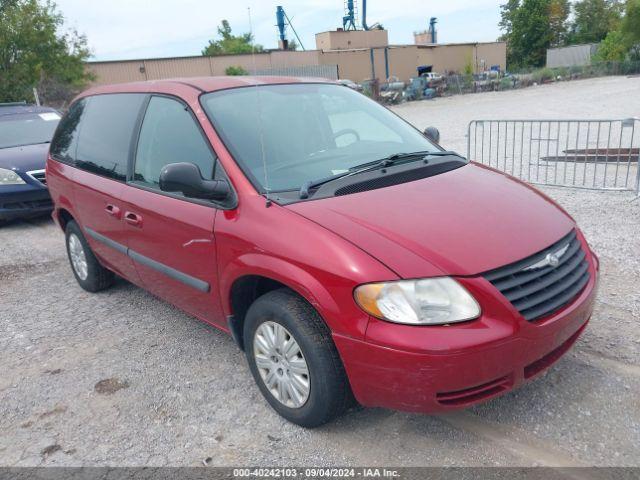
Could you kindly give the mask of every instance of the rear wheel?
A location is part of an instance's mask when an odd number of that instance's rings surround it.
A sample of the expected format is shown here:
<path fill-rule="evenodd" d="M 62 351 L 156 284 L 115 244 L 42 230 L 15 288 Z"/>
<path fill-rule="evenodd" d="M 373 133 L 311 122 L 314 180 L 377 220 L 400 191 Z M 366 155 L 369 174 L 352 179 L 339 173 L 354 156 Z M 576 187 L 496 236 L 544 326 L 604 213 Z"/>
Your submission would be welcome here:
<path fill-rule="evenodd" d="M 90 292 L 96 292 L 108 288 L 113 282 L 114 278 L 114 274 L 100 264 L 90 248 L 81 230 L 75 221 L 69 221 L 65 230 L 66 244 L 68 256 L 73 273 L 77 281 L 82 288 Z"/>
<path fill-rule="evenodd" d="M 353 400 L 345 372 L 329 330 L 317 312 L 303 299 L 289 289 L 281 289 L 267 293 L 254 302 L 247 313 L 244 329 L 246 355 L 254 378 L 267 401 L 284 418 L 299 425 L 311 428 L 324 424 L 342 413 Z"/>

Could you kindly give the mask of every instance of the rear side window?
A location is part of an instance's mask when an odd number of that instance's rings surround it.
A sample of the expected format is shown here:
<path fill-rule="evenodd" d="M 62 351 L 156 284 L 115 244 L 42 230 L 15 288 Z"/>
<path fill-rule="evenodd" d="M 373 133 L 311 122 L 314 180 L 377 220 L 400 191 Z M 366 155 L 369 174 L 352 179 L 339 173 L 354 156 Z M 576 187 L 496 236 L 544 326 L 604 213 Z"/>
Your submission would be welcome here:
<path fill-rule="evenodd" d="M 118 180 L 126 180 L 128 160 L 132 139 L 141 107 L 145 97 L 141 94 L 109 94 L 90 97 L 84 112 L 80 129 L 76 160 L 76 166 L 85 170 L 104 176 Z"/>
<path fill-rule="evenodd" d="M 66 114 L 60 122 L 57 129 L 50 148 L 50 152 L 53 158 L 65 162 L 74 163 L 78 139 L 79 126 L 84 113 L 87 101 L 86 99 L 82 99 L 72 105 Z"/>
<path fill-rule="evenodd" d="M 193 163 L 198 166 L 204 179 L 213 179 L 215 164 L 215 157 L 194 119 L 185 106 L 176 100 L 164 97 L 153 97 L 150 101 L 141 128 L 136 155 L 134 173 L 134 181 L 154 188 L 158 187 L 161 168 L 170 163 L 187 162 Z"/>

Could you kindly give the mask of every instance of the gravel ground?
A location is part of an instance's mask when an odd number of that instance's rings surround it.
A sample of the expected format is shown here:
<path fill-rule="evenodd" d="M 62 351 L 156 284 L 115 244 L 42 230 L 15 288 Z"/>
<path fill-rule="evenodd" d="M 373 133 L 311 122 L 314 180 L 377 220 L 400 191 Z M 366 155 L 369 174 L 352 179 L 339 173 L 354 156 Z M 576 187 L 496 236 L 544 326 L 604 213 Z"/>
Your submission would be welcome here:
<path fill-rule="evenodd" d="M 274 465 L 509 466 L 554 465 L 640 466 L 640 336 L 637 325 L 640 320 L 640 203 L 632 194 L 582 191 L 546 187 L 544 191 L 561 203 L 577 220 L 602 262 L 600 293 L 591 324 L 573 350 L 542 378 L 497 400 L 463 412 L 442 416 L 415 415 L 376 409 L 356 409 L 332 424 L 310 432 L 285 422 L 269 408 L 254 385 L 243 356 L 229 338 L 122 280 L 108 291 L 92 295 L 80 290 L 71 274 L 64 251 L 63 236 L 49 219 L 15 222 L 0 228 L 0 369 L 0 465 L 128 465 Z M 464 152 L 466 124 L 473 118 L 537 118 L 637 116 L 640 112 L 640 79 L 615 77 L 537 87 L 513 92 L 461 96 L 399 106 L 395 110 L 421 128 L 433 123 L 441 129 L 443 145 Z"/>

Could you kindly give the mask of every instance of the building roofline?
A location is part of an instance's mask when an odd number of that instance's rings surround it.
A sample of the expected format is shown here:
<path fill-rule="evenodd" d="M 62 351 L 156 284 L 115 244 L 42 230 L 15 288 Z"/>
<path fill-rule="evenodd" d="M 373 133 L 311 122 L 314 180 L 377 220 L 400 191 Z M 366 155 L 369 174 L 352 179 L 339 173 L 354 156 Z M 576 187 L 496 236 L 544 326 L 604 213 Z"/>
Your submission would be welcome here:
<path fill-rule="evenodd" d="M 585 43 L 568 45 L 560 47 L 555 47 L 547 49 L 548 50 L 555 50 L 566 49 L 576 47 L 593 46 L 597 46 L 600 44 L 596 42 L 592 42 L 590 43 Z"/>
<path fill-rule="evenodd" d="M 483 42 L 467 42 L 426 44 L 422 45 L 410 44 L 392 44 L 384 46 L 369 47 L 342 49 L 319 50 L 319 49 L 300 51 L 285 51 L 277 49 L 271 49 L 260 52 L 256 52 L 255 55 L 264 55 L 281 52 L 295 54 L 300 53 L 321 52 L 332 53 L 337 52 L 360 51 L 373 49 L 394 48 L 408 48 L 413 47 L 433 49 L 434 48 L 450 46 L 470 46 L 494 44 L 504 44 L 504 41 L 487 41 Z M 253 53 L 242 53 L 240 54 L 224 54 L 211 56 L 201 55 L 180 56 L 168 57 L 158 57 L 116 60 L 90 61 L 86 62 L 87 66 L 96 65 L 122 63 L 138 63 L 158 61 L 184 60 L 206 58 L 219 58 L 254 55 Z"/>
<path fill-rule="evenodd" d="M 392 44 L 384 46 L 367 47 L 363 47 L 344 49 L 339 49 L 321 50 L 324 53 L 349 52 L 375 50 L 389 48 L 389 49 L 410 48 L 422 48 L 431 49 L 440 47 L 455 46 L 472 46 L 494 44 L 504 44 L 507 42 L 501 41 L 491 41 L 487 42 L 472 42 L 450 43 L 441 43 L 421 45 L 411 44 Z"/>
<path fill-rule="evenodd" d="M 285 51 L 277 49 L 269 49 L 261 52 L 237 53 L 214 55 L 190 55 L 184 56 L 162 57 L 143 58 L 115 60 L 97 60 L 84 62 L 89 65 L 100 64 L 133 62 L 158 61 L 175 60 L 190 59 L 207 58 L 211 57 L 214 58 L 240 56 L 263 55 L 270 54 L 275 52 L 302 53 L 314 52 L 320 50 L 289 51 L 290 50 Z"/>
<path fill-rule="evenodd" d="M 386 29 L 375 28 L 368 30 L 359 29 L 355 30 L 331 30 L 318 32 L 314 35 L 319 35 L 327 33 L 336 33 L 341 34 L 345 33 L 364 32 L 372 32 L 383 31 L 388 32 L 388 30 Z"/>

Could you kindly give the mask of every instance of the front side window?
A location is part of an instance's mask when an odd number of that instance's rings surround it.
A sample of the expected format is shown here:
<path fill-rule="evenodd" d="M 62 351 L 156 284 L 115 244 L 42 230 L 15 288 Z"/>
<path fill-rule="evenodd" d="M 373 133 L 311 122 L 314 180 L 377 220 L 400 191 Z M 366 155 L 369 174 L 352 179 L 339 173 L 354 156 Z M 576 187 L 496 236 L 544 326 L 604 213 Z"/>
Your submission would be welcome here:
<path fill-rule="evenodd" d="M 185 106 L 176 100 L 164 97 L 153 97 L 150 101 L 145 115 L 140 133 L 136 154 L 134 172 L 134 182 L 143 184 L 158 189 L 160 173 L 164 166 L 172 163 L 187 162 L 195 164 L 199 167 L 202 177 L 209 180 L 213 179 L 215 163 L 215 158 L 195 121 Z"/>
<path fill-rule="evenodd" d="M 125 180 L 131 143 L 137 120 L 145 96 L 141 94 L 109 94 L 90 97 L 86 106 L 81 123 L 77 151 L 76 166 L 96 174 L 119 180 Z"/>
<path fill-rule="evenodd" d="M 12 115 L 0 115 L 0 149 L 46 143 L 50 142 L 61 117 L 56 112 L 44 112 L 42 113 L 27 113 Z"/>
<path fill-rule="evenodd" d="M 262 191 L 282 191 L 297 190 L 308 181 L 341 174 L 356 166 L 398 153 L 439 150 L 418 131 L 385 108 L 344 86 L 329 84 L 287 84 L 240 88 L 210 93 L 202 97 L 203 107 L 226 145 L 252 182 Z"/>

